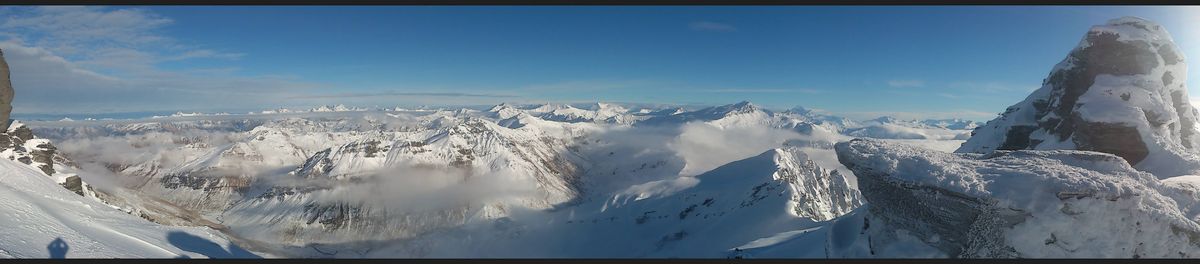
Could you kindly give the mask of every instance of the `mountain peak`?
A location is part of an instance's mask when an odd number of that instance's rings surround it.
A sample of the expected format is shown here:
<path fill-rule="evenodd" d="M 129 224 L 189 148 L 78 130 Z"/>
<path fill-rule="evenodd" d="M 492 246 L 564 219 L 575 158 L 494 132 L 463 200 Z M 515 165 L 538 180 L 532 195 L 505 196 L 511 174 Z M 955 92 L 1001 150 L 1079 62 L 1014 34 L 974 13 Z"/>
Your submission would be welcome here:
<path fill-rule="evenodd" d="M 1186 86 L 1186 66 L 1184 58 L 1164 28 L 1150 21 L 1134 17 L 1123 17 L 1092 27 L 1078 46 L 1050 72 L 1043 85 L 1024 100 L 1010 107 L 999 117 L 980 127 L 958 152 L 987 152 L 994 150 L 1042 149 L 1074 149 L 1104 152 L 1120 156 L 1137 168 L 1164 177 L 1200 172 L 1200 158 L 1190 153 L 1200 148 L 1200 136 L 1196 134 L 1197 112 L 1190 104 Z"/>
<path fill-rule="evenodd" d="M 788 112 L 798 114 L 804 115 L 809 114 L 813 111 L 802 106 L 796 106 L 788 110 Z"/>
<path fill-rule="evenodd" d="M 718 109 L 729 114 L 744 113 L 759 111 L 760 109 L 758 106 L 748 101 L 742 101 L 737 103 L 718 107 Z"/>

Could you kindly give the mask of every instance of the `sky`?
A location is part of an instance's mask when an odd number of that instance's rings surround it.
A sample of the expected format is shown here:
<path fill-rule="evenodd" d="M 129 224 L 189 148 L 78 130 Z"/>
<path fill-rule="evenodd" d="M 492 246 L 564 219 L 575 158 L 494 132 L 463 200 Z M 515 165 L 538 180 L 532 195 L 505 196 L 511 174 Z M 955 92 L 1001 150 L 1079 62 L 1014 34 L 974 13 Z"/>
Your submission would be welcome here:
<path fill-rule="evenodd" d="M 486 105 L 501 103 L 553 103 L 612 102 L 716 105 L 748 101 L 774 110 L 802 106 L 862 119 L 888 115 L 904 118 L 959 118 L 987 120 L 1028 95 L 1083 37 L 1089 27 L 1122 16 L 1138 16 L 1163 24 L 1186 55 L 1200 54 L 1200 8 L 1161 6 L 623 6 L 221 6 L 0 7 L 0 46 L 11 68 L 15 91 L 14 114 L 105 113 L 157 111 L 239 112 L 336 104 L 355 106 Z M 1188 74 L 1189 93 L 1196 99 L 1198 77 L 1194 70 Z"/>

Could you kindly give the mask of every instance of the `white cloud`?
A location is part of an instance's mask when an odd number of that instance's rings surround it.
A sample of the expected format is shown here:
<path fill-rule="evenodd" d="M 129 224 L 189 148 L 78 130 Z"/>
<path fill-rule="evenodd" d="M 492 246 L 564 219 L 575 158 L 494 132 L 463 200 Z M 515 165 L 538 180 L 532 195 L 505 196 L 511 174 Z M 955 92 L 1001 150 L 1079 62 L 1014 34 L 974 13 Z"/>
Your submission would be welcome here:
<path fill-rule="evenodd" d="M 175 21 L 147 10 L 134 8 L 78 7 L 0 7 L 0 46 L 10 67 L 15 92 L 14 113 L 116 112 L 195 109 L 200 108 L 250 106 L 276 101 L 291 94 L 315 90 L 320 85 L 293 78 L 267 75 L 247 76 L 237 73 L 237 66 L 218 66 L 206 69 L 166 69 L 158 65 L 164 62 L 205 59 L 234 60 L 242 58 L 246 54 L 224 52 L 187 43 L 168 36 L 159 31 Z"/>
<path fill-rule="evenodd" d="M 921 87 L 925 86 L 925 82 L 921 80 L 890 80 L 886 83 L 891 87 L 902 88 L 917 87 Z"/>
<path fill-rule="evenodd" d="M 675 151 L 685 162 L 685 166 L 679 174 L 684 175 L 697 175 L 733 161 L 748 158 L 770 149 L 780 147 L 786 141 L 790 139 L 803 139 L 808 137 L 793 131 L 760 127 L 734 127 L 722 128 L 706 123 L 692 122 L 681 126 L 679 135 L 673 140 L 668 142 L 667 148 Z"/>
<path fill-rule="evenodd" d="M 706 21 L 697 21 L 689 24 L 689 28 L 695 31 L 700 31 L 723 32 L 730 32 L 737 31 L 737 28 L 733 26 L 728 24 Z"/>

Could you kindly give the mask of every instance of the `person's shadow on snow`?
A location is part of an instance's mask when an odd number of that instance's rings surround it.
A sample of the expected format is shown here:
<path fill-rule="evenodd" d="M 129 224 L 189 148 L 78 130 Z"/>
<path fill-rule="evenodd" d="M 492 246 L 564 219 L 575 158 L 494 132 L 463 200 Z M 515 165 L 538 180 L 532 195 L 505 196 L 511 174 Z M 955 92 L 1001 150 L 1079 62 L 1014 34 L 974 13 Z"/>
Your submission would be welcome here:
<path fill-rule="evenodd" d="M 69 249 L 68 245 L 60 236 L 48 244 L 47 248 L 51 259 L 64 259 Z"/>
<path fill-rule="evenodd" d="M 201 254 L 210 258 L 261 258 L 261 257 L 230 243 L 228 251 L 218 244 L 203 238 L 183 232 L 177 231 L 167 234 L 167 241 L 177 248 L 187 251 Z M 186 256 L 180 256 L 180 258 L 189 258 Z"/>

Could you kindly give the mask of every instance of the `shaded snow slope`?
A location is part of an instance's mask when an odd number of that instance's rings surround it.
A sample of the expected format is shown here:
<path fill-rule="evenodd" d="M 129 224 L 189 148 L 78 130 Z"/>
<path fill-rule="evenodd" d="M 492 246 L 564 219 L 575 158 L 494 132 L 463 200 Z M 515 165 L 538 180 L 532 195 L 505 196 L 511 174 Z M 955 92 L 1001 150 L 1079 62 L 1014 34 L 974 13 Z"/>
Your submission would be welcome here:
<path fill-rule="evenodd" d="M 823 249 L 824 238 L 796 240 L 797 236 L 822 229 L 816 220 L 829 219 L 852 212 L 861 202 L 861 198 L 838 173 L 821 169 L 795 148 L 771 149 L 754 157 L 733 162 L 697 176 L 686 176 L 634 185 L 605 199 L 550 211 L 515 210 L 510 216 L 490 221 L 472 222 L 459 227 L 437 230 L 415 238 L 377 243 L 355 243 L 312 245 L 296 250 L 317 256 L 354 257 L 419 257 L 423 258 L 466 257 L 478 258 L 531 257 L 610 258 L 649 257 L 726 258 L 746 249 L 764 248 L 782 243 L 803 248 L 762 253 L 767 256 L 824 257 Z"/>
<path fill-rule="evenodd" d="M 222 234 L 207 228 L 161 226 L 123 212 L 66 190 L 38 171 L 25 165 L 7 160 L 0 160 L 0 212 L 4 213 L 4 224 L 0 225 L 0 257 L 33 258 L 61 257 L 76 258 L 121 258 L 230 257 L 245 258 L 258 256 L 233 245 Z"/>

